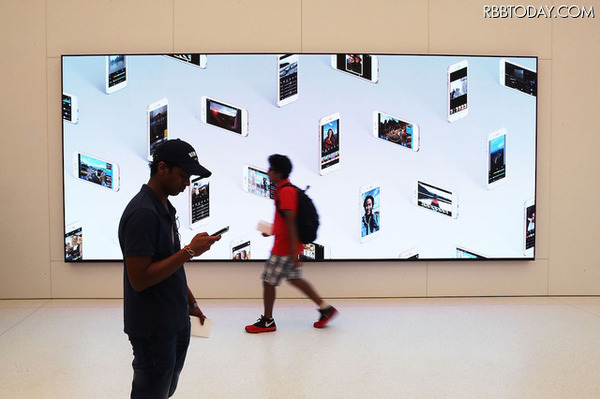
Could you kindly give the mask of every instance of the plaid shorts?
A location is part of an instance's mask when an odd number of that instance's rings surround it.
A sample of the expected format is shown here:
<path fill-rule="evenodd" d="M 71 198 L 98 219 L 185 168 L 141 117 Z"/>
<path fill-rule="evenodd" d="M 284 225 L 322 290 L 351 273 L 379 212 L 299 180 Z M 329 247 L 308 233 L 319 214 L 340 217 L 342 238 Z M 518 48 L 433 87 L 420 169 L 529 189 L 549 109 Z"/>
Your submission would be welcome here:
<path fill-rule="evenodd" d="M 265 263 L 264 271 L 261 276 L 262 281 L 274 286 L 278 286 L 280 283 L 282 278 L 286 278 L 286 280 L 297 279 L 302 278 L 302 267 L 295 267 L 289 256 L 282 256 L 271 254 L 269 258 Z"/>

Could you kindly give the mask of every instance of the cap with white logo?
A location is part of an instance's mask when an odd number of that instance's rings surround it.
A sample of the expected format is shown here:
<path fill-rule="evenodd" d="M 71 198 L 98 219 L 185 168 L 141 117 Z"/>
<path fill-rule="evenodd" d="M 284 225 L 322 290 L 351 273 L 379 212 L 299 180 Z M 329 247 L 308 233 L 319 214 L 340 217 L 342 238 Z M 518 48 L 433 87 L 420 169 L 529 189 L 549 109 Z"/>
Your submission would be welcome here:
<path fill-rule="evenodd" d="M 199 164 L 197 155 L 193 147 L 188 143 L 179 139 L 175 139 L 173 140 L 169 140 L 159 145 L 155 150 L 153 156 L 153 162 L 159 162 L 161 161 L 175 164 L 180 167 L 189 174 L 203 178 L 209 177 L 211 172 Z"/>

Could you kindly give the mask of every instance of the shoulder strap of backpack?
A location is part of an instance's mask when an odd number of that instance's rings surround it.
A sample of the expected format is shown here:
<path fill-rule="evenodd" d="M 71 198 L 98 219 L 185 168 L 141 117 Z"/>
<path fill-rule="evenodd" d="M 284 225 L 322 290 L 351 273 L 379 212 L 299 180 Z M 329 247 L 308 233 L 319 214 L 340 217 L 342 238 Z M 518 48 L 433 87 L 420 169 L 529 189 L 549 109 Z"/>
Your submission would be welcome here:
<path fill-rule="evenodd" d="M 288 187 L 292 187 L 297 190 L 299 189 L 291 183 L 285 183 L 285 184 L 281 186 L 281 188 Z M 279 205 L 277 202 L 277 209 L 281 216 L 283 216 L 283 213 L 280 208 L 279 210 Z"/>
<path fill-rule="evenodd" d="M 310 185 L 306 186 L 306 188 L 304 189 L 300 189 L 300 188 L 296 186 L 291 183 L 284 183 L 286 184 L 282 185 L 282 188 L 288 186 L 296 188 L 296 189 L 304 192 L 308 190 L 310 187 Z"/>

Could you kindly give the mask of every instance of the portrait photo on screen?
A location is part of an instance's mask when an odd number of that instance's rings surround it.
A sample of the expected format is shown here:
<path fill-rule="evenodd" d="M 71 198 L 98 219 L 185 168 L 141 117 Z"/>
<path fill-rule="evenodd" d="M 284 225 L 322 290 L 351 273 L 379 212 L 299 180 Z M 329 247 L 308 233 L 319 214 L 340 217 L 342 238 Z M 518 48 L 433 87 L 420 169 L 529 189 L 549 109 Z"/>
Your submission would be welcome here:
<path fill-rule="evenodd" d="M 361 195 L 360 197 L 362 206 L 361 227 L 361 240 L 374 237 L 379 231 L 381 227 L 381 219 L 380 202 L 381 204 L 380 190 L 379 186 L 373 185 L 375 186 L 370 186 L 361 190 Z"/>
<path fill-rule="evenodd" d="M 272 223 L 275 216 L 275 187 L 269 179 L 269 155 L 284 154 L 292 161 L 291 182 L 314 200 L 320 223 L 315 242 L 307 245 L 302 257 L 318 262 L 382 260 L 414 261 L 472 259 L 478 263 L 496 259 L 530 260 L 535 258 L 535 220 L 538 57 L 506 56 L 363 54 L 136 54 L 62 55 L 62 84 L 60 96 L 63 127 L 64 261 L 72 262 L 123 260 L 117 236 L 118 224 L 124 208 L 150 178 L 149 162 L 155 147 L 166 139 L 181 139 L 193 145 L 200 163 L 213 173 L 208 180 L 193 175 L 185 192 L 168 198 L 177 210 L 176 224 L 182 245 L 189 243 L 196 233 L 216 231 L 229 225 L 228 239 L 221 240 L 192 262 L 246 260 L 260 263 L 269 257 L 274 241 L 256 229 L 260 221 Z"/>

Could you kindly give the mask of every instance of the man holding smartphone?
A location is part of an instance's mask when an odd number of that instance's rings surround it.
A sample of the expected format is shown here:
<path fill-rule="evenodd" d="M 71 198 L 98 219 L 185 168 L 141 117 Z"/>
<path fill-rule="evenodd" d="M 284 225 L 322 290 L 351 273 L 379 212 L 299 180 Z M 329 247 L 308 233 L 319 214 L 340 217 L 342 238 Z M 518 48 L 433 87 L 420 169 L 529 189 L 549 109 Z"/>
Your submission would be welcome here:
<path fill-rule="evenodd" d="M 276 288 L 284 278 L 306 295 L 319 306 L 320 318 L 312 325 L 316 328 L 323 328 L 334 317 L 338 314 L 337 310 L 322 299 L 308 282 L 302 278 L 302 266 L 298 255 L 302 253 L 304 248 L 298 237 L 296 217 L 298 210 L 298 195 L 295 187 L 290 185 L 289 175 L 292 169 L 291 161 L 284 155 L 275 154 L 268 157 L 269 165 L 268 175 L 270 180 L 276 187 L 274 197 L 276 209 L 274 222 L 271 234 L 275 236 L 273 248 L 262 273 L 263 289 L 264 315 L 260 317 L 256 323 L 246 326 L 245 330 L 249 333 L 259 333 L 275 331 L 276 327 L 272 312 L 276 295 Z M 263 236 L 269 235 L 263 232 Z"/>
<path fill-rule="evenodd" d="M 134 359 L 132 365 L 134 370 L 131 398 L 166 398 L 173 395 L 183 366 L 190 338 L 190 315 L 198 317 L 202 325 L 205 318 L 188 286 L 183 265 L 193 257 L 205 253 L 220 236 L 210 236 L 206 233 L 197 234 L 188 245 L 181 249 L 176 211 L 167 197 L 178 195 L 190 185 L 190 175 L 209 177 L 211 173 L 198 163 L 196 152 L 190 144 L 178 139 L 167 141 L 156 148 L 150 167 L 150 179 L 125 208 L 119 224 L 119 240 L 124 259 L 124 331 L 128 335 L 133 349 Z"/>

